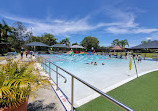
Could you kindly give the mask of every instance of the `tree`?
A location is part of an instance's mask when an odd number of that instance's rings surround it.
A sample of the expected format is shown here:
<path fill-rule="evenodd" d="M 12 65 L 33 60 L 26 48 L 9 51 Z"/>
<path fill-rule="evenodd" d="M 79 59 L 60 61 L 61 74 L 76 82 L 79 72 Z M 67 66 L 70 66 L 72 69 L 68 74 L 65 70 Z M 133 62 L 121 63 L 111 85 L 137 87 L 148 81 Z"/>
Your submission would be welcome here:
<path fill-rule="evenodd" d="M 89 50 L 91 50 L 92 46 L 95 50 L 96 49 L 99 47 L 99 42 L 97 38 L 95 37 L 87 36 L 89 37 L 85 37 L 81 42 L 81 45 Z"/>
<path fill-rule="evenodd" d="M 56 39 L 57 41 L 57 39 L 53 37 L 55 36 L 49 33 L 44 33 L 41 38 L 41 42 L 46 43 L 44 44 L 52 45 L 57 43 Z"/>
<path fill-rule="evenodd" d="M 71 44 L 73 45 L 78 45 L 77 41 L 76 43 Z"/>
<path fill-rule="evenodd" d="M 120 45 L 120 43 L 119 39 L 116 39 L 114 40 L 113 41 L 111 44 L 113 45 L 111 46 Z"/>
<path fill-rule="evenodd" d="M 9 26 L 7 24 L 3 19 L 1 23 L 0 21 L 0 43 L 1 43 L 5 44 L 8 43 L 8 39 L 10 36 L 12 32 L 12 28 Z M 7 46 L 5 46 L 1 45 L 0 48 L 0 53 L 2 56 L 4 52 L 7 52 L 6 48 L 7 50 Z"/>
<path fill-rule="evenodd" d="M 61 44 L 65 44 L 66 46 L 70 46 L 70 43 L 69 38 L 64 38 L 66 39 L 62 39 L 60 42 Z"/>
<path fill-rule="evenodd" d="M 120 46 L 125 47 L 126 45 L 129 46 L 127 39 L 123 40 L 122 40 L 118 43 L 120 43 Z"/>
<path fill-rule="evenodd" d="M 119 41 L 119 39 L 114 39 L 116 40 L 113 40 L 112 44 L 111 42 L 112 46 L 118 45 L 124 47 L 127 45 L 128 47 L 129 45 L 129 44 L 127 40 L 128 39 L 126 39 Z"/>
<path fill-rule="evenodd" d="M 16 22 L 13 24 L 14 31 L 15 31 L 17 35 L 16 35 L 18 40 L 22 41 L 27 40 L 26 37 L 27 37 L 26 34 L 27 29 L 26 28 L 22 23 L 23 22 L 18 22 L 20 21 Z"/>
<path fill-rule="evenodd" d="M 143 44 L 147 43 L 147 41 L 141 41 L 142 45 Z"/>
<path fill-rule="evenodd" d="M 8 42 L 8 38 L 9 36 L 12 32 L 12 28 L 9 26 L 7 24 L 3 19 L 1 24 L 0 22 L 0 43 L 4 42 L 4 43 Z"/>
<path fill-rule="evenodd" d="M 141 41 L 142 44 L 149 43 L 147 42 L 151 42 L 151 39 L 146 40 L 148 41 Z"/>

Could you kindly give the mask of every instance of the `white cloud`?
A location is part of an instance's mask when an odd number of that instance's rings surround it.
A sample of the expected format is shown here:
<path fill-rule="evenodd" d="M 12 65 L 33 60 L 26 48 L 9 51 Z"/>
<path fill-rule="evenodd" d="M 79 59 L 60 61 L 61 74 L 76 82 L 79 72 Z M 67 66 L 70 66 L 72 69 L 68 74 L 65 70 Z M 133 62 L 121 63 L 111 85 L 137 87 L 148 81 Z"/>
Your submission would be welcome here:
<path fill-rule="evenodd" d="M 154 32 L 158 32 L 158 29 L 154 29 L 142 28 L 129 28 L 125 27 L 127 28 L 117 27 L 109 27 L 105 29 L 107 30 L 106 31 L 110 33 L 119 34 L 137 34 L 144 33 L 149 34 Z"/>
<path fill-rule="evenodd" d="M 53 33 L 55 35 L 67 35 L 79 33 L 89 31 L 95 30 L 99 28 L 101 28 L 105 29 L 105 33 L 122 34 L 136 34 L 145 33 L 150 34 L 148 33 L 158 32 L 158 29 L 154 28 L 144 28 L 138 25 L 140 24 L 136 23 L 135 22 L 135 17 L 136 17 L 134 13 L 127 11 L 123 11 L 119 9 L 110 9 L 105 12 L 109 14 L 107 15 L 112 18 L 113 21 L 111 22 L 104 22 L 96 23 L 94 26 L 94 23 L 90 24 L 88 20 L 92 18 L 89 16 L 87 16 L 83 18 L 77 19 L 64 20 L 60 19 L 51 19 L 51 18 L 43 20 L 33 19 L 28 19 L 14 16 L 0 15 L 3 16 L 5 18 L 15 21 L 20 21 L 25 23 L 28 24 L 29 28 L 32 28 L 33 33 L 36 35 L 38 35 L 45 32 L 49 33 Z"/>
<path fill-rule="evenodd" d="M 124 34 L 129 33 L 129 30 L 124 28 L 111 27 L 109 27 L 105 30 L 111 33 L 120 34 Z"/>

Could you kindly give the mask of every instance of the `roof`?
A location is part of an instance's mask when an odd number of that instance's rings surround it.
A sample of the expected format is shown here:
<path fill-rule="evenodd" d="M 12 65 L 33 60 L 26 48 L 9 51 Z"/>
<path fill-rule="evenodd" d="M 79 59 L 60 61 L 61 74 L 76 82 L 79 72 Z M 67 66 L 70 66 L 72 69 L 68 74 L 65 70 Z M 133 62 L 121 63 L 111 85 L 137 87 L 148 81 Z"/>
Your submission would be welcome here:
<path fill-rule="evenodd" d="M 41 42 L 32 42 L 24 45 L 31 46 L 38 46 L 49 47 L 49 46 Z"/>
<path fill-rule="evenodd" d="M 126 49 L 118 45 L 117 45 L 112 48 L 110 49 L 113 50 L 124 50 Z"/>
<path fill-rule="evenodd" d="M 158 49 L 158 41 L 156 40 L 154 41 L 153 41 L 142 44 L 129 48 L 130 49 L 140 49 L 145 48 L 154 49 Z"/>
<path fill-rule="evenodd" d="M 69 48 L 64 44 L 56 44 L 49 47 L 54 47 L 65 48 Z"/>
<path fill-rule="evenodd" d="M 77 45 L 72 45 L 74 46 L 70 46 L 70 48 L 82 48 L 83 49 L 85 47 Z"/>

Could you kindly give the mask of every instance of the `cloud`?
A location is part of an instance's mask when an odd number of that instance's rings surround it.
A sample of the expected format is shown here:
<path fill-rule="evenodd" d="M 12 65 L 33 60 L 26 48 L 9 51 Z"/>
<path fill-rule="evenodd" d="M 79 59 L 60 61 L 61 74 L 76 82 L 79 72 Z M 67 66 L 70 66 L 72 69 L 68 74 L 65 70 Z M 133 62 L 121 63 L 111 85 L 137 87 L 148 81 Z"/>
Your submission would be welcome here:
<path fill-rule="evenodd" d="M 139 26 L 139 24 L 135 22 L 136 15 L 132 12 L 127 10 L 123 10 L 114 8 L 110 8 L 105 10 L 106 15 L 112 19 L 112 21 L 110 22 L 106 22 L 90 23 L 89 20 L 94 18 L 89 15 L 83 18 L 73 19 L 67 19 L 69 20 L 63 19 L 53 19 L 49 17 L 49 19 L 42 20 L 36 19 L 31 19 L 13 16 L 9 15 L 9 16 L 4 14 L 0 16 L 2 16 L 7 19 L 15 21 L 20 21 L 24 23 L 28 24 L 28 28 L 32 29 L 33 33 L 36 35 L 38 35 L 45 32 L 49 33 L 53 33 L 55 35 L 69 35 L 73 34 L 84 33 L 88 31 L 102 30 L 105 32 L 103 33 L 122 34 L 138 34 L 142 33 L 147 34 L 158 32 L 158 29 L 154 28 L 146 28 Z M 98 29 L 101 28 L 103 29 Z"/>
<path fill-rule="evenodd" d="M 109 27 L 105 30 L 108 32 L 118 34 L 124 34 L 129 33 L 129 30 L 124 28 L 111 27 Z"/>
<path fill-rule="evenodd" d="M 158 29 L 154 29 L 142 28 L 129 28 L 125 27 L 127 28 L 117 27 L 109 27 L 105 29 L 107 32 L 115 34 L 141 34 L 139 33 L 149 34 L 154 32 L 158 32 Z"/>
<path fill-rule="evenodd" d="M 65 36 L 65 34 L 81 32 L 82 31 L 86 31 L 96 29 L 97 27 L 89 25 L 87 21 L 88 18 L 87 17 L 79 19 L 71 20 L 61 20 L 57 19 L 53 20 L 53 19 L 48 21 L 46 20 L 41 21 L 43 20 L 41 20 L 29 19 L 17 17 L 9 16 L 3 16 L 4 18 L 15 21 L 20 21 L 24 23 L 29 24 L 30 27 L 28 28 L 32 28 L 33 32 L 36 34 L 38 34 L 42 32 L 53 33 L 55 35 L 64 34 Z"/>
<path fill-rule="evenodd" d="M 112 19 L 116 22 L 110 23 L 109 27 L 107 24 L 106 24 L 108 27 L 105 28 L 105 31 L 109 33 L 118 34 L 142 34 L 140 33 L 148 34 L 156 32 L 158 32 L 158 29 L 156 28 L 146 28 L 139 26 L 139 24 L 135 22 L 136 15 L 135 14 L 135 13 L 128 10 L 124 10 L 113 8 L 109 8 L 111 9 L 104 10 L 107 12 L 104 12 L 108 15 L 110 15 L 111 19 Z"/>

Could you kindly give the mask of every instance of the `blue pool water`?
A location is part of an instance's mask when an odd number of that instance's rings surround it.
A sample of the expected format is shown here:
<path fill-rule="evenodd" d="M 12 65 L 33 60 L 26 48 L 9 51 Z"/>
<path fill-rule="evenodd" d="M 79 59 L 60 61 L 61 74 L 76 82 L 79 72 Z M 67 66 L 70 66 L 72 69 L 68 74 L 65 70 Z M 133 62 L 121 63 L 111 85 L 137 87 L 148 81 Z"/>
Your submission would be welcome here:
<path fill-rule="evenodd" d="M 51 61 L 62 68 L 82 79 L 96 87 L 102 90 L 119 82 L 127 79 L 131 77 L 136 75 L 134 64 L 132 65 L 132 69 L 130 72 L 129 67 L 129 59 L 123 59 L 111 58 L 111 60 L 108 56 L 98 55 L 75 55 L 75 56 L 63 54 L 61 55 L 55 55 L 51 54 L 53 55 L 41 55 Z M 82 84 L 76 80 L 75 81 L 75 102 L 80 100 L 94 93 L 94 92 L 87 87 Z M 158 62 L 154 61 L 144 60 L 143 59 L 141 63 L 136 63 L 138 70 L 138 74 L 151 70 L 157 69 L 158 67 Z M 67 79 L 68 80 L 67 83 L 64 83 L 64 79 L 61 77 L 59 77 L 59 86 L 70 100 L 71 88 L 71 77 L 63 71 L 59 70 L 59 73 L 63 74 Z M 56 83 L 56 75 L 53 71 L 51 74 L 51 76 Z M 97 66 L 96 66 L 92 64 L 86 64 L 91 62 L 97 62 Z M 54 69 L 55 69 L 55 66 L 50 66 Z M 106 65 L 102 65 L 103 62 Z"/>

